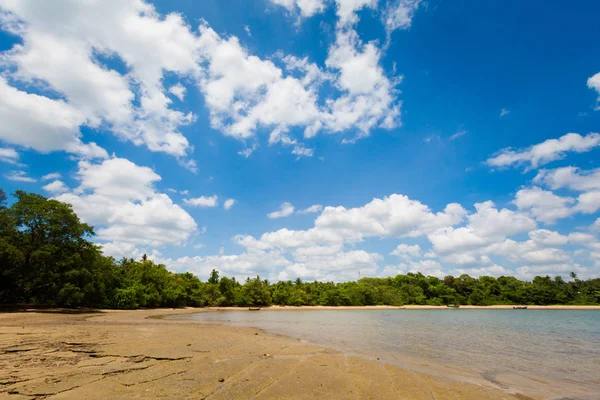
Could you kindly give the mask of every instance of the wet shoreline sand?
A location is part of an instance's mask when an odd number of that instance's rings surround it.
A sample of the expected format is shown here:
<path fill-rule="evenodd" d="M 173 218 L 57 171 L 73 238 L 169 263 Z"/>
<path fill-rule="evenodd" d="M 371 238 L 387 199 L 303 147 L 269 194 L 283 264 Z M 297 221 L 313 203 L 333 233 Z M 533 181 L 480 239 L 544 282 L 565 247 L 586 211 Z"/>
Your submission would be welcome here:
<path fill-rule="evenodd" d="M 208 311 L 212 309 L 161 310 L 65 312 L 52 311 L 0 313 L 0 399 L 145 399 L 156 398 L 179 399 L 318 399 L 525 399 L 529 397 L 501 390 L 490 383 L 456 379 L 414 371 L 373 359 L 359 357 L 258 329 L 164 319 L 160 316 Z M 294 307 L 280 307 L 289 311 Z"/>

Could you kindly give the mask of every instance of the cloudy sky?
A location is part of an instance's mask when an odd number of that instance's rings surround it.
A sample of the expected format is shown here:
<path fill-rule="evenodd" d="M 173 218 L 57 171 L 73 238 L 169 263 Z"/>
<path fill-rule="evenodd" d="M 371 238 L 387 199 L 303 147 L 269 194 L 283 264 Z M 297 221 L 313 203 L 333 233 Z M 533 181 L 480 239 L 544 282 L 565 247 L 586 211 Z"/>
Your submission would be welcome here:
<path fill-rule="evenodd" d="M 600 276 L 600 132 L 600 74 L 600 51 L 597 32 L 598 2 L 529 1 L 359 0 L 156 0 L 0 0 L 0 185 L 7 193 L 21 188 L 71 203 L 83 220 L 93 225 L 106 254 L 138 258 L 144 252 L 176 271 L 190 271 L 205 279 L 212 267 L 239 278 L 259 274 L 270 279 L 353 280 L 359 276 L 383 276 L 417 270 L 430 275 L 515 275 L 528 280 L 536 275 L 566 275 L 573 270 L 583 277 Z"/>

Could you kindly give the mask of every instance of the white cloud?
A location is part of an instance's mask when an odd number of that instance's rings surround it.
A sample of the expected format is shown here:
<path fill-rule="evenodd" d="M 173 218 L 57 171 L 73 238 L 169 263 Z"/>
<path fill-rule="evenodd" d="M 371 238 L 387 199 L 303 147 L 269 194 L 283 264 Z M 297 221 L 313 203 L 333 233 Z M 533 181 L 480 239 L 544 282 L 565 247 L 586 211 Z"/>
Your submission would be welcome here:
<path fill-rule="evenodd" d="M 371 8 L 375 8 L 377 4 L 378 0 L 336 0 L 338 21 L 338 25 L 341 26 L 351 25 L 358 22 L 358 17 L 355 13 L 365 7 Z"/>
<path fill-rule="evenodd" d="M 293 154 L 298 156 L 298 158 L 305 157 L 312 157 L 314 154 L 314 149 L 310 148 L 307 148 L 301 145 L 298 145 L 293 148 L 292 153 Z"/>
<path fill-rule="evenodd" d="M 529 217 L 521 213 L 504 208 L 498 211 L 492 201 L 488 201 L 481 203 L 476 203 L 474 206 L 477 212 L 468 216 L 469 225 L 478 235 L 487 237 L 491 236 L 502 237 L 511 236 L 519 233 L 528 231 L 536 228 L 536 223 Z"/>
<path fill-rule="evenodd" d="M 589 244 L 596 242 L 598 240 L 597 237 L 591 234 L 582 232 L 573 232 L 568 235 L 568 237 L 569 243 L 586 245 Z"/>
<path fill-rule="evenodd" d="M 250 38 L 252 36 L 250 28 L 248 25 L 245 25 L 244 28 L 245 31 Z"/>
<path fill-rule="evenodd" d="M 78 187 L 55 197 L 61 201 L 72 204 L 75 211 L 84 221 L 96 227 L 97 238 L 102 242 L 112 242 L 126 244 L 131 249 L 138 245 L 149 246 L 180 245 L 187 241 L 191 235 L 197 232 L 197 226 L 192 217 L 165 194 L 156 192 L 153 184 L 162 178 L 148 167 L 139 166 L 126 159 L 112 158 L 97 164 L 80 160 L 76 178 L 80 183 Z"/>
<path fill-rule="evenodd" d="M 528 265 L 517 268 L 515 276 L 521 279 L 531 280 L 536 276 L 543 276 L 547 275 L 551 276 L 555 276 L 559 275 L 564 277 L 568 276 L 573 271 L 583 278 L 590 277 L 594 273 L 589 269 L 576 264 L 569 263 L 567 264 L 559 264 L 528 266 Z"/>
<path fill-rule="evenodd" d="M 270 60 L 264 60 L 249 54 L 240 44 L 236 37 L 223 38 L 204 23 L 200 28 L 199 42 L 202 64 L 206 72 L 200 80 L 200 87 L 205 95 L 213 128 L 240 139 L 252 137 L 261 128 L 285 132 L 292 127 L 304 128 L 304 137 L 309 138 L 315 136 L 319 131 L 338 132 L 358 130 L 358 137 L 365 136 L 375 127 L 389 129 L 400 124 L 400 103 L 396 98 L 397 93 L 394 87 L 401 81 L 397 78 L 391 83 L 379 65 L 381 55 L 374 42 L 363 45 L 355 31 L 349 26 L 340 27 L 336 31 L 336 43 L 330 48 L 325 70 L 305 60 L 277 53 L 274 61 L 281 60 L 286 68 L 282 69 Z M 332 81 L 337 91 L 329 92 L 326 98 L 319 98 L 319 85 L 325 81 Z M 287 144 L 298 144 L 294 148 L 294 154 L 308 156 L 312 150 L 296 142 Z M 340 7 L 347 7 L 345 2 Z"/>
<path fill-rule="evenodd" d="M 417 273 L 421 273 L 427 276 L 433 276 L 441 278 L 449 274 L 445 271 L 443 271 L 440 263 L 436 261 L 432 260 L 422 260 L 420 261 L 411 261 L 406 264 L 401 264 L 400 267 L 408 272 Z"/>
<path fill-rule="evenodd" d="M 534 179 L 534 183 L 539 183 L 554 189 L 568 188 L 569 190 L 584 192 L 578 196 L 576 205 L 572 209 L 572 213 L 581 212 L 589 214 L 595 213 L 600 207 L 600 169 L 596 169 L 587 171 L 582 171 L 575 167 L 570 166 L 551 170 L 541 170 Z"/>
<path fill-rule="evenodd" d="M 302 17 L 310 17 L 316 14 L 324 11 L 325 7 L 325 0 L 269 0 L 274 4 L 281 6 L 285 8 L 292 14 L 300 13 Z"/>
<path fill-rule="evenodd" d="M 19 164 L 19 155 L 16 150 L 15 150 L 11 148 L 0 148 L 0 162 L 3 162 L 11 164 Z"/>
<path fill-rule="evenodd" d="M 174 74 L 196 84 L 204 95 L 212 127 L 239 139 L 251 138 L 260 129 L 302 128 L 307 139 L 321 131 L 350 133 L 352 137 L 345 142 L 369 135 L 373 128 L 391 129 L 400 125 L 400 102 L 395 88 L 401 78 L 387 78 L 381 66 L 381 53 L 376 42 L 362 43 L 353 27 L 358 20 L 357 11 L 365 7 L 376 7 L 377 0 L 338 0 L 337 11 L 336 41 L 329 50 L 324 69 L 304 59 L 278 53 L 271 59 L 262 59 L 248 52 L 235 36 L 218 35 L 204 20 L 194 33 L 179 13 L 160 15 L 152 5 L 139 0 L 126 0 L 113 2 L 64 0 L 61 13 L 56 13 L 53 5 L 29 0 L 19 1 L 5 0 L 1 17 L 4 28 L 23 39 L 23 43 L 2 54 L 2 62 L 10 68 L 10 80 L 59 94 L 60 100 L 15 89 L 3 80 L 1 99 L 20 99 L 7 105 L 7 123 L 0 131 L 0 138 L 10 143 L 32 148 L 44 152 L 62 150 L 90 157 L 107 157 L 106 152 L 94 144 L 82 144 L 79 127 L 103 128 L 137 145 L 174 155 L 183 166 L 195 172 L 195 163 L 186 157 L 192 148 L 179 129 L 194 122 L 195 115 L 174 109 L 171 95 L 184 100 L 185 88 L 180 83 L 165 89 L 162 82 L 166 74 Z M 386 25 L 391 28 L 406 28 L 419 1 L 400 0 L 389 5 Z M 303 16 L 310 16 L 325 10 L 326 2 L 321 0 L 272 0 L 278 4 Z M 296 142 L 291 153 L 300 156 L 312 156 L 315 150 Z M 107 58 L 122 62 L 123 66 L 112 70 L 104 63 Z M 325 81 L 332 82 L 335 90 L 322 92 L 319 86 Z M 40 109 L 31 119 L 26 111 Z M 248 157 L 254 147 L 239 152 Z M 25 126 L 26 134 L 20 135 L 17 128 Z M 45 135 L 34 135 L 39 131 L 50 132 Z"/>
<path fill-rule="evenodd" d="M 177 84 L 170 87 L 168 91 L 176 97 L 181 101 L 184 101 L 186 92 L 186 90 L 185 86 L 184 86 L 179 83 L 177 83 Z"/>
<path fill-rule="evenodd" d="M 285 147 L 293 146 L 293 149 L 291 153 L 298 156 L 297 159 L 299 159 L 302 157 L 312 157 L 314 154 L 314 149 L 304 147 L 304 145 L 297 140 L 292 138 L 288 134 L 288 129 L 285 127 L 278 127 L 271 132 L 268 143 L 271 145 L 278 143 Z"/>
<path fill-rule="evenodd" d="M 43 176 L 42 177 L 41 179 L 44 180 L 57 180 L 61 178 L 61 174 L 57 172 L 53 173 L 50 173 Z"/>
<path fill-rule="evenodd" d="M 276 249 L 289 250 L 298 248 L 359 242 L 368 237 L 391 237 L 420 236 L 444 227 L 460 223 L 467 213 L 459 204 L 453 203 L 446 206 L 443 212 L 433 213 L 426 205 L 402 195 L 394 194 L 382 199 L 374 199 L 369 203 L 361 207 L 347 209 L 343 207 L 326 207 L 315 221 L 314 227 L 307 230 L 290 230 L 285 228 L 277 231 L 264 233 L 259 239 L 245 235 L 239 235 L 234 238 L 237 243 L 249 249 Z M 282 207 L 287 215 L 293 214 L 292 205 L 288 203 L 286 207 Z M 277 215 L 282 211 L 276 211 Z"/>
<path fill-rule="evenodd" d="M 553 224 L 558 220 L 569 216 L 574 213 L 572 206 L 577 201 L 571 197 L 561 197 L 549 191 L 544 190 L 538 187 L 531 187 L 522 189 L 518 191 L 513 202 L 520 210 L 528 210 L 538 220 L 548 224 Z"/>
<path fill-rule="evenodd" d="M 449 137 L 450 140 L 454 140 L 458 138 L 467 134 L 469 132 L 467 131 L 463 129 L 464 130 L 460 130 L 454 134 Z"/>
<path fill-rule="evenodd" d="M 81 143 L 79 127 L 84 121 L 84 117 L 78 110 L 61 100 L 53 100 L 43 96 L 27 93 L 10 86 L 4 77 L 0 77 L 0 118 L 3 122 L 0 126 L 0 139 L 11 144 L 28 148 L 44 153 L 55 151 L 64 151 L 91 158 L 108 158 L 106 151 L 93 143 L 87 144 Z"/>
<path fill-rule="evenodd" d="M 600 72 L 594 75 L 588 79 L 587 84 L 588 88 L 593 89 L 599 94 L 599 96 L 597 100 L 597 104 L 595 107 L 596 111 L 600 110 Z"/>
<path fill-rule="evenodd" d="M 397 246 L 389 255 L 394 255 L 403 258 L 408 259 L 421 257 L 421 247 L 417 244 L 413 245 L 409 245 L 402 243 Z"/>
<path fill-rule="evenodd" d="M 316 205 L 312 205 L 302 210 L 298 210 L 297 213 L 299 214 L 303 214 L 318 213 L 322 211 L 323 210 L 323 206 L 319 204 L 314 204 Z"/>
<path fill-rule="evenodd" d="M 36 182 L 36 179 L 29 177 L 25 171 L 19 170 L 21 171 L 12 171 L 9 173 L 3 174 L 5 178 L 12 181 L 25 182 L 31 183 Z"/>
<path fill-rule="evenodd" d="M 344 237 L 355 238 L 359 240 L 367 236 L 386 237 L 419 236 L 442 227 L 457 224 L 465 217 L 466 211 L 458 204 L 454 203 L 448 204 L 443 212 L 432 213 L 428 207 L 420 202 L 398 194 L 394 194 L 382 199 L 374 199 L 369 203 L 361 207 L 348 209 L 340 206 L 336 207 L 326 207 L 322 213 L 315 221 L 315 227 L 321 230 L 327 230 L 335 232 Z"/>
<path fill-rule="evenodd" d="M 535 264 L 540 264 L 545 265 L 566 263 L 572 261 L 570 256 L 564 251 L 559 249 L 553 248 L 546 248 L 538 250 L 534 250 L 521 255 L 521 257 L 526 263 Z"/>
<path fill-rule="evenodd" d="M 388 35 L 396 29 L 409 29 L 412 23 L 412 20 L 421 0 L 393 0 L 388 2 L 385 12 L 383 14 L 383 21 Z"/>
<path fill-rule="evenodd" d="M 42 187 L 45 191 L 49 192 L 52 194 L 58 194 L 63 193 L 68 191 L 69 189 L 63 182 L 59 180 L 56 180 Z"/>
<path fill-rule="evenodd" d="M 588 214 L 592 214 L 600 209 L 600 190 L 597 190 L 584 193 L 578 196 L 577 200 L 577 204 L 574 208 L 574 211 L 576 211 Z"/>
<path fill-rule="evenodd" d="M 558 232 L 552 231 L 545 229 L 538 229 L 528 233 L 529 237 L 538 245 L 543 246 L 560 246 L 569 243 L 569 237 L 562 235 Z"/>
<path fill-rule="evenodd" d="M 500 112 L 500 118 L 501 118 L 505 116 L 510 114 L 510 110 L 509 110 L 506 108 L 502 108 Z"/>
<path fill-rule="evenodd" d="M 278 268 L 287 266 L 291 264 L 289 260 L 276 252 L 248 252 L 237 255 L 215 255 L 203 257 L 198 256 L 192 257 L 183 257 L 175 259 L 159 259 L 158 261 L 168 265 L 170 269 L 177 271 L 189 271 L 201 277 L 208 277 L 212 269 L 216 269 L 224 275 L 232 276 L 241 281 L 247 277 L 254 277 L 260 274 L 262 278 L 277 279 L 273 271 Z"/>
<path fill-rule="evenodd" d="M 3 63 L 14 67 L 13 79 L 51 88 L 65 97 L 65 102 L 31 94 L 21 94 L 22 98 L 29 96 L 29 102 L 46 103 L 61 113 L 58 122 L 51 110 L 38 114 L 28 126 L 33 130 L 33 124 L 49 126 L 53 134 L 64 140 L 58 141 L 36 139 L 33 134 L 23 136 L 32 143 L 19 144 L 47 151 L 63 149 L 77 137 L 79 126 L 107 127 L 116 135 L 139 145 L 143 144 L 153 151 L 161 151 L 183 158 L 190 149 L 187 140 L 177 129 L 193 121 L 193 115 L 173 110 L 162 86 L 163 73 L 168 71 L 181 75 L 196 76 L 201 71 L 197 64 L 198 37 L 192 33 L 179 14 L 158 15 L 153 6 L 138 0 L 106 1 L 93 0 L 83 3 L 76 0 L 65 0 L 60 7 L 61 12 L 56 12 L 56 5 L 32 0 L 16 1 L 3 1 L 1 16 L 4 28 L 21 37 L 24 41 L 3 54 Z M 122 59 L 127 69 L 126 75 L 104 67 L 100 61 L 101 57 Z"/>
<path fill-rule="evenodd" d="M 248 235 L 239 235 L 234 238 L 235 243 L 245 248 L 246 252 L 236 256 L 219 256 L 237 258 L 253 253 L 268 254 L 273 253 L 289 261 L 289 265 L 271 270 L 271 276 L 280 279 L 292 279 L 296 277 L 311 280 L 353 280 L 360 276 L 392 275 L 407 271 L 442 277 L 448 274 L 459 275 L 465 273 L 475 276 L 488 275 L 497 276 L 514 274 L 513 268 L 527 266 L 521 273 L 537 268 L 574 264 L 581 255 L 580 246 L 593 247 L 596 243 L 596 236 L 582 232 L 576 232 L 566 235 L 546 229 L 537 229 L 537 225 L 528 212 L 546 220 L 556 218 L 548 216 L 548 201 L 543 197 L 552 192 L 543 193 L 540 199 L 528 199 L 529 194 L 522 192 L 516 197 L 527 212 L 505 208 L 499 209 L 490 201 L 474 204 L 475 212 L 469 213 L 459 204 L 448 204 L 443 212 L 433 213 L 426 205 L 398 194 L 372 201 L 362 206 L 348 209 L 344 207 L 326 207 L 316 219 L 312 228 L 305 230 L 291 230 L 286 228 L 264 233 L 258 238 Z M 433 247 L 423 249 L 421 245 L 401 243 L 389 254 L 402 258 L 402 264 L 380 268 L 383 256 L 355 248 L 357 244 L 371 238 L 413 237 L 426 236 Z M 509 237 L 528 233 L 530 240 L 516 241 Z M 293 212 L 291 203 L 282 207 L 290 216 Z M 542 209 L 532 211 L 531 203 Z M 560 248 L 571 244 L 569 249 Z M 544 191 L 538 188 L 529 189 Z"/>
<path fill-rule="evenodd" d="M 191 206 L 198 207 L 216 207 L 218 204 L 218 197 L 215 195 L 211 196 L 202 196 L 195 198 L 184 199 L 184 203 Z"/>
<path fill-rule="evenodd" d="M 576 167 L 569 166 L 550 170 L 541 169 L 532 182 L 539 184 L 543 184 L 553 190 L 564 188 L 566 188 L 577 191 L 589 191 L 595 189 L 600 189 L 600 168 L 586 171 L 584 169 L 583 171 Z"/>
<path fill-rule="evenodd" d="M 361 277 L 376 275 L 378 263 L 382 260 L 381 254 L 373 253 L 369 253 L 363 250 L 346 251 L 342 251 L 326 254 L 313 254 L 309 255 L 295 256 L 295 263 L 286 267 L 278 276 L 278 280 L 287 280 L 299 277 L 305 280 L 336 281 L 342 281 L 355 280 Z"/>
<path fill-rule="evenodd" d="M 275 219 L 290 216 L 294 211 L 294 207 L 291 203 L 287 202 L 283 202 L 285 203 L 282 203 L 279 210 L 267 214 L 268 218 L 273 219 Z"/>
<path fill-rule="evenodd" d="M 567 152 L 574 152 L 578 153 L 587 152 L 600 145 L 600 134 L 596 133 L 590 133 L 584 136 L 576 133 L 569 133 L 557 139 L 549 139 L 543 142 L 522 150 L 515 151 L 509 148 L 501 150 L 499 154 L 487 160 L 486 164 L 492 167 L 503 167 L 525 165 L 527 169 L 537 168 L 540 166 L 556 160 L 562 159 Z"/>
<path fill-rule="evenodd" d="M 356 31 L 350 28 L 338 28 L 336 35 L 336 43 L 330 48 L 326 63 L 327 67 L 337 71 L 339 75 L 335 83 L 338 89 L 344 94 L 340 97 L 331 101 L 329 105 L 331 112 L 323 117 L 322 125 L 335 133 L 355 127 L 359 130 L 359 137 L 368 135 L 372 128 L 379 127 L 390 129 L 400 125 L 400 104 L 396 102 L 394 87 L 401 82 L 399 78 L 391 82 L 385 75 L 380 65 L 381 53 L 374 42 L 363 44 L 358 37 Z"/>
<path fill-rule="evenodd" d="M 240 155 L 244 156 L 245 158 L 249 158 L 252 153 L 257 149 L 257 145 L 255 143 L 252 147 L 248 147 L 238 152 L 237 154 Z"/>
<path fill-rule="evenodd" d="M 232 208 L 236 201 L 235 199 L 230 199 L 232 198 L 225 200 L 223 206 L 225 210 L 228 210 Z"/>

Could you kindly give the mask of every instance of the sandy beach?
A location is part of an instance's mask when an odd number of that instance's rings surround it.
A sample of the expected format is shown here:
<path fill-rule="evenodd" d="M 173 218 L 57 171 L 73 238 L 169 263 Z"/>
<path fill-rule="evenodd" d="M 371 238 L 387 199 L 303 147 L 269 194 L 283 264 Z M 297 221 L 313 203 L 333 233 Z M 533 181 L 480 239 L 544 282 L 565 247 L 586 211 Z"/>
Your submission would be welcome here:
<path fill-rule="evenodd" d="M 198 309 L 170 310 L 161 309 L 135 311 L 61 312 L 25 312 L 0 314 L 0 399 L 149 399 L 154 398 L 177 399 L 455 399 L 524 399 L 529 397 L 502 391 L 489 385 L 467 383 L 442 377 L 415 372 L 374 360 L 365 359 L 256 329 L 163 319 L 159 316 L 196 312 Z"/>

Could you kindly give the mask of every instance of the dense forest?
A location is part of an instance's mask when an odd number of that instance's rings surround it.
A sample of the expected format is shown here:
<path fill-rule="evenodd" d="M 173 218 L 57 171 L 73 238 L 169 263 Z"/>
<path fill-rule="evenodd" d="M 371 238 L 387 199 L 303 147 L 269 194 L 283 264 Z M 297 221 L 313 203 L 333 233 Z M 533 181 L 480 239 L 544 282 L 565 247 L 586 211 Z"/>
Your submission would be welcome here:
<path fill-rule="evenodd" d="M 442 305 L 450 303 L 480 305 L 511 304 L 535 304 L 539 305 L 562 304 L 585 305 L 600 304 L 600 278 L 580 281 L 573 272 L 568 282 L 559 277 L 537 277 L 530 282 L 507 276 L 497 278 L 486 276 L 475 278 L 468 276 L 438 278 L 415 273 L 385 278 L 366 278 L 346 283 L 289 281 L 272 283 L 257 277 L 240 282 L 233 278 L 221 277 L 215 269 L 205 282 L 190 273 L 172 273 L 164 265 L 156 264 L 145 256 L 138 260 L 124 258 L 118 261 L 102 254 L 101 248 L 92 242 L 93 228 L 81 221 L 69 205 L 40 195 L 16 191 L 13 205 L 7 206 L 6 194 L 0 188 L 0 304 L 30 304 L 72 307 L 93 307 L 131 309 L 145 307 L 284 305 L 294 306 L 307 305 L 343 306 L 348 305 L 398 305 L 413 304 Z"/>

